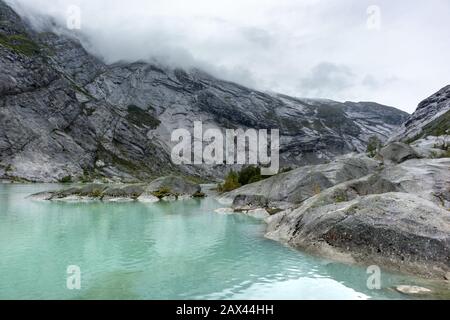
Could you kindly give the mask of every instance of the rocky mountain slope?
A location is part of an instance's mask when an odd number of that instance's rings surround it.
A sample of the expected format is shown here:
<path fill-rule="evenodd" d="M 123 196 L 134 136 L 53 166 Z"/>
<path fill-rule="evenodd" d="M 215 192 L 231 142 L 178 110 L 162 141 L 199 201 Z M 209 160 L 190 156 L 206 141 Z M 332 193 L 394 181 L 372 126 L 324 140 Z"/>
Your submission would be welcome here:
<path fill-rule="evenodd" d="M 396 131 L 390 141 L 402 141 L 411 142 L 430 135 L 433 136 L 440 136 L 445 134 L 450 135 L 450 85 L 448 85 L 419 104 L 418 108 L 412 116 L 398 129 Z"/>
<path fill-rule="evenodd" d="M 234 128 L 281 129 L 281 165 L 301 165 L 315 163 L 324 163 L 338 155 L 364 150 L 371 135 L 386 140 L 395 128 L 405 121 L 407 114 L 396 109 L 372 103 L 339 103 L 334 101 L 298 99 L 282 95 L 265 93 L 217 79 L 199 70 L 183 70 L 142 62 L 107 65 L 87 52 L 74 35 L 58 35 L 48 31 L 34 31 L 8 6 L 0 0 L 0 125 L 0 178 L 52 182 L 69 179 L 86 181 L 101 178 L 118 181 L 144 181 L 173 172 L 209 178 L 223 175 L 226 170 L 208 167 L 176 166 L 170 162 L 171 133 L 174 129 L 183 128 L 190 129 L 195 121 L 202 120 L 205 127 Z"/>

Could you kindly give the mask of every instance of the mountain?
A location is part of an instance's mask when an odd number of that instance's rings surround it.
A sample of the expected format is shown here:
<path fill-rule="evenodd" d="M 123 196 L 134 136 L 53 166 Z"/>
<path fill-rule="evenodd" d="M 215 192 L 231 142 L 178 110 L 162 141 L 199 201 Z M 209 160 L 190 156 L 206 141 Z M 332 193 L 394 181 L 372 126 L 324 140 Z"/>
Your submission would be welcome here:
<path fill-rule="evenodd" d="M 220 80 L 199 70 L 185 70 L 143 62 L 106 64 L 100 59 L 88 53 L 73 33 L 66 35 L 34 30 L 6 4 L 0 0 L 0 136 L 0 178 L 50 182 L 65 180 L 85 180 L 102 179 L 122 181 L 144 181 L 169 173 L 211 178 L 223 176 L 225 168 L 202 166 L 176 166 L 170 161 L 171 131 L 180 128 L 192 128 L 194 121 L 202 120 L 205 127 L 230 128 L 280 129 L 281 150 L 280 161 L 283 166 L 295 166 L 314 163 L 324 163 L 340 155 L 355 151 L 364 151 L 370 138 L 374 135 L 385 141 L 397 127 L 407 119 L 407 114 L 397 109 L 369 102 L 349 102 L 341 103 L 329 100 L 300 99 L 278 94 L 261 92 L 233 83 Z"/>
<path fill-rule="evenodd" d="M 416 111 L 411 116 L 394 134 L 390 141 L 397 141 L 412 142 L 427 136 L 440 136 L 446 134 L 450 134 L 450 84 L 420 103 Z"/>

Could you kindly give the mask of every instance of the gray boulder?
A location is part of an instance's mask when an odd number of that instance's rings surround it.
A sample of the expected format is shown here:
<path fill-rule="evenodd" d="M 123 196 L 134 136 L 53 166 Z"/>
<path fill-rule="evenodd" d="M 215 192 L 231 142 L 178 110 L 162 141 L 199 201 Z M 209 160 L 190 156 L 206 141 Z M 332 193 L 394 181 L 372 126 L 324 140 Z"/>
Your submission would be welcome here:
<path fill-rule="evenodd" d="M 200 185 L 189 181 L 184 178 L 178 176 L 170 175 L 172 176 L 162 177 L 153 181 L 147 186 L 145 192 L 149 193 L 161 191 L 166 188 L 168 192 L 174 195 L 186 195 L 193 196 L 198 193 L 200 193 L 201 189 Z"/>
<path fill-rule="evenodd" d="M 254 210 L 254 209 L 265 208 L 268 206 L 268 201 L 264 196 L 260 195 L 239 195 L 234 198 L 234 200 L 232 206 L 235 211 Z"/>
<path fill-rule="evenodd" d="M 305 201 L 314 201 L 314 206 L 321 206 L 330 204 L 350 201 L 362 196 L 395 192 L 409 193 L 430 201 L 443 208 L 450 209 L 450 159 L 413 159 L 394 166 L 388 166 L 380 171 L 362 178 L 348 181 L 337 185 L 325 190 L 316 196 Z"/>
<path fill-rule="evenodd" d="M 424 199 L 431 201 L 444 208 L 450 209 L 450 158 L 442 158 L 440 159 L 417 159 L 409 160 L 395 166 L 388 166 L 375 177 L 376 183 L 384 183 L 389 184 L 394 187 L 395 191 L 409 193 L 416 195 Z M 385 191 L 388 191 L 393 189 L 389 189 Z"/>
<path fill-rule="evenodd" d="M 410 159 L 414 159 L 419 158 L 418 153 L 410 146 L 406 144 L 398 142 L 396 142 L 388 145 L 380 150 L 379 155 L 386 164 L 392 164 L 390 163 L 398 164 Z"/>
<path fill-rule="evenodd" d="M 139 198 L 144 192 L 145 191 L 144 187 L 143 187 L 139 185 L 128 185 L 130 186 L 116 187 L 111 187 L 106 189 L 103 193 L 102 200 L 106 201 L 117 200 L 135 200 Z"/>

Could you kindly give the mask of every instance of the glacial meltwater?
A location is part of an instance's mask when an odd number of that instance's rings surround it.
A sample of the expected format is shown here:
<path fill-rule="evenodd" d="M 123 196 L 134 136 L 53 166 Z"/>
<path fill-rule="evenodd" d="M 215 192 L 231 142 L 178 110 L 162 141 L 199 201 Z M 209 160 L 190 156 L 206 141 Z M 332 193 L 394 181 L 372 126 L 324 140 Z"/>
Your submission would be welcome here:
<path fill-rule="evenodd" d="M 381 290 L 370 290 L 367 285 L 369 275 L 366 268 L 345 265 L 307 255 L 301 252 L 264 238 L 265 224 L 261 221 L 246 216 L 217 214 L 214 210 L 223 206 L 211 198 L 151 204 L 134 202 L 118 203 L 87 202 L 83 203 L 55 202 L 42 202 L 25 199 L 31 194 L 50 189 L 62 188 L 57 185 L 12 185 L 2 184 L 0 188 L 0 299 L 387 299 L 402 299 L 407 298 L 391 288 L 395 285 L 412 284 L 406 277 L 381 272 Z M 68 266 L 77 266 L 81 272 L 81 290 L 68 290 Z"/>

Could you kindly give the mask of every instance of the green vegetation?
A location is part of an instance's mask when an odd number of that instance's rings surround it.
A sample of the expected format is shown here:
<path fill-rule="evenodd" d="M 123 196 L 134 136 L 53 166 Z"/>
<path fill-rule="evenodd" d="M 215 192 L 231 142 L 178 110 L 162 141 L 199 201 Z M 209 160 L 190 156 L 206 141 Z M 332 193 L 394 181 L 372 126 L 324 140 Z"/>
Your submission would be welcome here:
<path fill-rule="evenodd" d="M 450 134 L 450 111 L 449 111 L 431 123 L 424 127 L 422 133 L 422 137 L 429 136 L 442 136 L 448 134 Z"/>
<path fill-rule="evenodd" d="M 450 133 L 450 111 L 448 111 L 440 117 L 434 121 L 430 123 L 423 128 L 421 133 L 407 140 L 406 143 L 410 144 L 411 143 L 422 138 L 424 138 L 428 136 L 438 136 L 449 135 Z"/>
<path fill-rule="evenodd" d="M 25 35 L 8 35 L 0 34 L 0 45 L 1 45 L 14 51 L 17 53 L 22 54 L 28 56 L 32 56 L 38 54 L 40 50 L 39 46 Z"/>
<path fill-rule="evenodd" d="M 249 166 L 244 168 L 238 173 L 238 181 L 241 186 L 242 186 L 253 183 L 263 180 L 263 178 L 261 175 L 261 170 L 259 167 L 253 166 Z"/>
<path fill-rule="evenodd" d="M 63 183 L 72 183 L 72 177 L 73 176 L 69 175 L 67 176 L 66 176 L 59 180 L 61 181 L 58 182 Z"/>
<path fill-rule="evenodd" d="M 336 197 L 334 198 L 336 203 L 347 202 L 348 200 L 347 195 L 343 193 L 340 193 L 334 196 Z"/>
<path fill-rule="evenodd" d="M 133 124 L 139 127 L 149 127 L 153 129 L 157 128 L 160 124 L 161 122 L 156 118 L 146 111 L 134 105 L 130 105 L 127 110 L 128 112 L 126 119 Z"/>
<path fill-rule="evenodd" d="M 314 195 L 317 195 L 321 193 L 322 191 L 320 185 L 316 184 L 313 186 L 313 191 Z"/>
<path fill-rule="evenodd" d="M 370 157 L 375 157 L 380 148 L 381 148 L 382 144 L 379 138 L 375 136 L 373 136 L 369 138 L 369 140 L 367 148 L 367 152 Z"/>
<path fill-rule="evenodd" d="M 219 184 L 217 190 L 220 192 L 228 192 L 236 189 L 242 186 L 258 182 L 269 177 L 266 176 L 261 176 L 261 167 L 251 166 L 246 166 L 242 170 L 238 172 L 232 171 L 228 174 L 223 184 Z"/>
<path fill-rule="evenodd" d="M 227 176 L 224 183 L 218 185 L 218 191 L 221 192 L 229 192 L 238 188 L 242 186 L 241 185 L 239 182 L 239 176 L 237 172 L 231 171 Z"/>
<path fill-rule="evenodd" d="M 173 194 L 170 189 L 166 187 L 163 187 L 158 190 L 153 192 L 151 194 L 160 199 L 164 198 L 164 197 L 173 195 Z"/>
<path fill-rule="evenodd" d="M 281 169 L 279 173 L 280 174 L 286 173 L 295 170 L 291 167 L 286 167 L 282 169 Z"/>
<path fill-rule="evenodd" d="M 200 191 L 198 191 L 192 196 L 195 198 L 205 198 L 206 196 L 206 194 Z"/>
<path fill-rule="evenodd" d="M 98 189 L 95 189 L 95 191 L 94 189 L 90 195 L 91 197 L 96 198 L 101 198 L 103 197 L 103 193 L 102 190 Z"/>
<path fill-rule="evenodd" d="M 99 142 L 98 148 L 96 154 L 96 161 L 100 159 L 106 163 L 116 165 L 129 171 L 134 173 L 140 171 L 141 167 L 138 165 L 129 160 L 120 157 L 114 153 L 108 150 L 100 143 Z"/>

